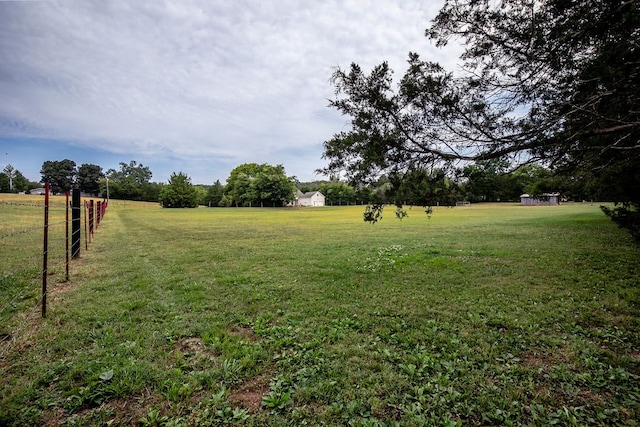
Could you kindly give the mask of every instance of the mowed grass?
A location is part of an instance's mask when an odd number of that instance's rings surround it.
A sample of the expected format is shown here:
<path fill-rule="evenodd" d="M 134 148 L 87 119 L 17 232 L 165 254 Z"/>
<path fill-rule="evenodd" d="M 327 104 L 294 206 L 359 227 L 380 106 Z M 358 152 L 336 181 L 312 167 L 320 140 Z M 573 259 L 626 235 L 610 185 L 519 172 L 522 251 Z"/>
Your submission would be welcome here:
<path fill-rule="evenodd" d="M 363 207 L 263 209 L 214 209 L 170 210 L 114 200 L 89 250 L 73 263 L 71 282 L 51 298 L 47 319 L 33 318 L 29 333 L 16 336 L 0 356 L 0 425 L 311 425 L 636 425 L 640 414 L 640 309 L 639 248 L 594 205 L 579 204 L 550 207 L 527 207 L 507 204 L 435 209 L 431 220 L 417 206 L 400 222 L 388 206 L 382 222 L 373 225 L 362 222 Z"/>

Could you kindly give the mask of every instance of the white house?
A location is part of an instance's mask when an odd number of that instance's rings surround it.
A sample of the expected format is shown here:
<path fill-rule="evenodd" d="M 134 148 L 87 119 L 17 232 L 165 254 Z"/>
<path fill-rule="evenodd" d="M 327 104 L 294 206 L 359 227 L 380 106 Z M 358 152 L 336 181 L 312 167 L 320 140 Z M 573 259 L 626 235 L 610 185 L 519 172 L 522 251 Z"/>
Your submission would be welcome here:
<path fill-rule="evenodd" d="M 325 206 L 325 196 L 318 191 L 314 191 L 305 193 L 298 191 L 296 195 L 296 205 L 301 206 Z"/>
<path fill-rule="evenodd" d="M 545 193 L 539 196 L 531 196 L 528 194 L 523 194 L 520 196 L 522 205 L 560 205 L 560 193 Z"/>

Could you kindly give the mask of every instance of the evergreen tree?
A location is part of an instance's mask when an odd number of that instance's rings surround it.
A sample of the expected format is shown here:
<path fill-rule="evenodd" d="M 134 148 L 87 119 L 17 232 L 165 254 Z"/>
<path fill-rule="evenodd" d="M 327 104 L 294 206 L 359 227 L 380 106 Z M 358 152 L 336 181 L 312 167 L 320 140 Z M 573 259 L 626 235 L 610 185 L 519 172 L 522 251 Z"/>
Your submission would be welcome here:
<path fill-rule="evenodd" d="M 186 174 L 179 172 L 178 174 L 174 173 L 171 174 L 168 184 L 161 189 L 158 199 L 164 208 L 194 208 L 198 206 L 198 192 L 192 184 L 190 179 Z"/>

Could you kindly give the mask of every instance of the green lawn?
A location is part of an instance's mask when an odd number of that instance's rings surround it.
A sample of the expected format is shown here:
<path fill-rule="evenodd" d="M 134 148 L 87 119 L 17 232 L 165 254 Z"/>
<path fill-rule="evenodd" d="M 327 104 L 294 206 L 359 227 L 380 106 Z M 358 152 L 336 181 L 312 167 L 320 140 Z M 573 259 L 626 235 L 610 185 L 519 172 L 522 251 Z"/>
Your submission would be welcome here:
<path fill-rule="evenodd" d="M 0 425 L 140 425 L 144 426 L 285 425 L 487 425 L 637 425 L 640 414 L 640 249 L 594 205 L 580 204 L 551 207 L 526 207 L 508 204 L 435 209 L 431 220 L 416 206 L 403 221 L 396 220 L 391 206 L 374 226 L 362 221 L 363 207 L 283 209 L 214 209 L 168 210 L 131 202 L 113 201 L 93 243 L 72 266 L 71 282 L 54 285 L 46 320 L 33 315 L 27 332 L 16 335 L 9 345 L 0 346 Z M 0 326 L 9 330 L 24 318 L 17 313 Z"/>

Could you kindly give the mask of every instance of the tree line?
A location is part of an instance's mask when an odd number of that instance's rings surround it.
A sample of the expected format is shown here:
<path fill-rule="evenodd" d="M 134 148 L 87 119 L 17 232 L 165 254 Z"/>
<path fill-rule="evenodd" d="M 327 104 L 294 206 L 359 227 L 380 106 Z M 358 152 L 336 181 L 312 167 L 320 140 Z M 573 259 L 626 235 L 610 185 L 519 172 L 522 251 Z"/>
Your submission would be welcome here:
<path fill-rule="evenodd" d="M 132 160 L 128 163 L 121 162 L 118 169 L 108 169 L 105 173 L 99 165 L 83 164 L 78 167 L 72 160 L 67 159 L 60 161 L 45 161 L 41 169 L 42 183 L 49 182 L 53 193 L 62 193 L 76 187 L 86 194 L 125 200 L 159 202 L 165 207 L 195 207 L 201 205 L 211 207 L 282 207 L 295 200 L 297 192 L 320 191 L 325 197 L 325 204 L 332 206 L 363 204 L 383 205 L 388 204 L 422 206 L 454 206 L 458 201 L 481 202 L 499 202 L 518 201 L 522 193 L 537 195 L 558 191 L 565 200 L 589 200 L 612 201 L 607 187 L 600 186 L 598 180 L 586 181 L 554 173 L 549 169 L 536 164 L 525 165 L 515 170 L 503 158 L 477 162 L 460 169 L 452 175 L 440 170 L 414 169 L 400 181 L 392 174 L 383 174 L 366 185 L 352 185 L 346 181 L 335 178 L 310 182 L 301 182 L 294 176 L 287 176 L 282 165 L 247 163 L 234 168 L 224 184 L 217 180 L 211 185 L 194 185 L 184 172 L 173 173 L 167 183 L 152 182 L 152 172 L 149 167 Z M 39 187 L 41 183 L 29 182 L 18 170 L 8 167 L 0 174 L 0 192 L 24 192 Z"/>

